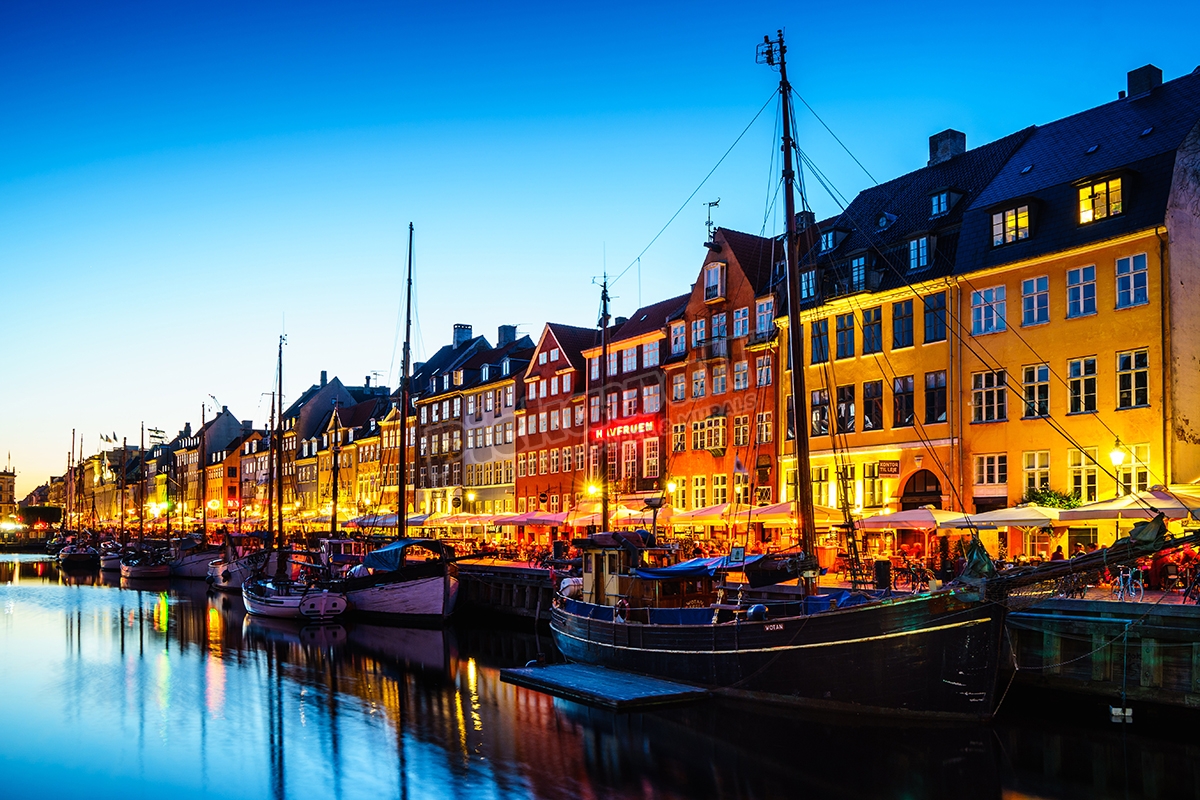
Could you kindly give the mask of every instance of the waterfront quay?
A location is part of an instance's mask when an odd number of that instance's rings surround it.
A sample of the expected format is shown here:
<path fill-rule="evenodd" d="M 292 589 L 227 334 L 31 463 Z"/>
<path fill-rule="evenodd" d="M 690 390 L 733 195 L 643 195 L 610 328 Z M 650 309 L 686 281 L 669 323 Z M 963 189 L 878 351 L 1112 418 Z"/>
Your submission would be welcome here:
<path fill-rule="evenodd" d="M 210 594 L 203 582 L 170 580 L 135 586 L 96 574 L 68 575 L 42 556 L 0 556 L 0 680 L 6 688 L 1 714 L 6 799 L 76 794 L 97 798 L 172 796 L 180 798 L 430 798 L 472 796 L 513 798 L 786 797 L 818 792 L 830 798 L 1161 798 L 1194 796 L 1200 761 L 1189 722 L 1138 711 L 1133 724 L 1112 724 L 1105 704 L 1069 702 L 1074 695 L 1013 690 L 991 726 L 891 726 L 853 715 L 811 716 L 789 709 L 717 699 L 681 707 L 616 714 L 502 682 L 499 671 L 538 659 L 558 660 L 548 636 L 530 627 L 515 628 L 466 614 L 447 629 L 413 629 L 357 623 L 300 626 L 248 618 L 237 595 Z"/>

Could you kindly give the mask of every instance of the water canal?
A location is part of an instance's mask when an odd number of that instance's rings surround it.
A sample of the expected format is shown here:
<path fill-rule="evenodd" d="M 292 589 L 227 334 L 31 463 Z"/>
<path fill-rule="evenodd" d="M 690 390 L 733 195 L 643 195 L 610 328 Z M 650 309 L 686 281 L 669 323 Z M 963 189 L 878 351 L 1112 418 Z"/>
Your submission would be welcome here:
<path fill-rule="evenodd" d="M 124 587 L 95 575 L 69 576 L 43 557 L 0 555 L 0 797 L 10 800 L 64 796 L 111 798 L 566 798 L 804 797 L 843 798 L 1175 798 L 1200 796 L 1200 746 L 1194 723 L 1111 725 L 1093 704 L 1063 710 L 1017 698 L 992 727 L 898 729 L 718 703 L 616 716 L 501 683 L 499 668 L 524 663 L 551 644 L 546 637 L 465 620 L 444 633 L 356 624 L 305 628 L 247 618 L 238 597 L 208 595 L 206 584 L 180 581 Z"/>

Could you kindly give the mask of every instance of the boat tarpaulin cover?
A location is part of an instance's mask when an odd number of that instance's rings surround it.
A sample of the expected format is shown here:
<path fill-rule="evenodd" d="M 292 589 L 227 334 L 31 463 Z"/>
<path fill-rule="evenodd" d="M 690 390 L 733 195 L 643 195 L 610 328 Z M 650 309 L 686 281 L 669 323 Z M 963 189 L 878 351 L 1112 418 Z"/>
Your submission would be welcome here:
<path fill-rule="evenodd" d="M 720 571 L 739 570 L 761 559 L 761 555 L 746 556 L 744 563 L 731 562 L 728 556 L 693 559 L 666 567 L 658 568 L 636 568 L 632 570 L 633 574 L 640 578 L 648 580 L 659 580 L 684 578 L 711 577 Z"/>
<path fill-rule="evenodd" d="M 397 571 L 404 566 L 408 548 L 416 547 L 419 554 L 422 549 L 439 554 L 444 558 L 446 554 L 446 547 L 440 542 L 427 539 L 403 539 L 373 551 L 364 558 L 364 565 L 372 570 L 381 571 Z"/>

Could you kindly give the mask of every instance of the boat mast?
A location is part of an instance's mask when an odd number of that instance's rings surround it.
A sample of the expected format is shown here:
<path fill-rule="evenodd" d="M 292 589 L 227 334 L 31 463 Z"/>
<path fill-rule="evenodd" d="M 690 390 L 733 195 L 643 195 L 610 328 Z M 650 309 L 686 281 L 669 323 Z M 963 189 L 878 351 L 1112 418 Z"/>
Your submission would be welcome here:
<path fill-rule="evenodd" d="M 767 35 L 758 50 L 759 62 L 779 67 L 782 126 L 783 176 L 786 222 L 785 260 L 788 291 L 788 343 L 791 365 L 792 424 L 795 432 L 794 441 L 797 475 L 795 503 L 804 554 L 810 558 L 815 557 L 816 533 L 815 529 L 808 428 L 801 409 L 806 407 L 805 365 L 800 317 L 801 297 L 798 263 L 799 248 L 794 193 L 793 142 L 791 129 L 790 88 L 786 72 L 786 46 L 780 29 L 777 40 L 771 41 Z M 811 585 L 811 579 L 806 579 L 806 584 Z"/>
<path fill-rule="evenodd" d="M 275 454 L 278 443 L 278 438 L 275 433 L 276 407 L 276 396 L 274 391 L 271 391 L 271 405 L 269 421 L 267 429 L 268 438 L 267 483 L 267 538 L 269 547 L 274 547 L 275 497 Z"/>
<path fill-rule="evenodd" d="M 199 480 L 199 500 L 202 512 L 202 544 L 207 544 L 207 462 L 205 429 L 206 423 L 206 407 L 202 402 L 201 415 L 201 424 L 199 434 L 199 442 L 197 460 L 200 469 Z"/>
<path fill-rule="evenodd" d="M 139 521 L 139 541 L 144 540 L 144 515 L 146 500 L 147 476 L 146 464 L 145 441 L 144 437 L 145 431 L 143 420 L 141 427 L 139 449 L 140 460 Z"/>
<path fill-rule="evenodd" d="M 608 446 L 607 433 L 609 422 L 607 384 L 609 355 L 607 330 L 609 321 L 609 296 L 607 286 L 607 276 L 606 271 L 602 283 L 600 324 L 601 332 L 600 395 L 601 417 L 600 458 L 602 524 L 601 531 L 605 532 L 609 531 L 609 518 Z"/>
<path fill-rule="evenodd" d="M 339 483 L 340 437 L 339 403 L 335 397 L 333 405 L 334 437 L 329 451 L 332 459 L 332 501 L 330 525 L 330 539 L 337 539 L 337 527 L 339 492 Z"/>
<path fill-rule="evenodd" d="M 75 510 L 75 491 L 76 487 L 74 459 L 76 433 L 76 429 L 72 429 L 72 443 L 67 462 L 68 471 L 67 474 L 68 479 L 67 494 L 67 523 L 69 529 L 74 530 L 78 525 L 72 522 L 72 515 Z"/>
<path fill-rule="evenodd" d="M 286 335 L 281 334 L 279 338 L 277 361 L 277 385 L 276 389 L 278 401 L 277 407 L 278 413 L 275 418 L 276 443 L 275 448 L 275 465 L 276 495 L 278 513 L 276 535 L 277 549 L 281 553 L 277 558 L 277 568 L 276 581 L 282 580 L 286 569 L 286 560 L 282 556 L 284 541 L 283 481 L 282 468 L 282 418 L 283 414 L 282 403 L 283 399 L 282 384 L 282 348 L 286 341 Z"/>
<path fill-rule="evenodd" d="M 123 546 L 127 540 L 126 521 L 125 517 L 126 469 L 127 437 L 123 437 L 122 442 L 122 449 L 120 463 L 121 474 L 119 483 L 120 487 L 119 511 L 120 515 L 120 539 Z"/>
<path fill-rule="evenodd" d="M 402 356 L 402 374 L 400 380 L 401 396 L 399 450 L 397 482 L 397 502 L 396 506 L 398 539 L 407 538 L 407 499 L 406 495 L 407 475 L 407 426 L 410 389 L 409 385 L 412 293 L 413 245 L 413 223 L 410 221 L 409 232 L 406 294 L 406 311 L 405 334 Z"/>

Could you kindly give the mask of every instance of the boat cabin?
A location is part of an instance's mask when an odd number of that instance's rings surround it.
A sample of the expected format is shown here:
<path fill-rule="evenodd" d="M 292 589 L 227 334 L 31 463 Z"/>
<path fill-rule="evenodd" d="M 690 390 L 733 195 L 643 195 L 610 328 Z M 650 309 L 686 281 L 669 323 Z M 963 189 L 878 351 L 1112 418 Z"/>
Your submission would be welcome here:
<path fill-rule="evenodd" d="M 619 532 L 615 533 L 599 533 L 572 542 L 582 553 L 582 601 L 612 607 L 623 600 L 632 608 L 652 606 L 662 608 L 704 607 L 712 603 L 716 595 L 712 578 L 707 576 L 675 580 L 644 580 L 633 572 L 640 569 L 663 569 L 679 562 L 676 548 L 648 546 L 639 533 Z"/>

